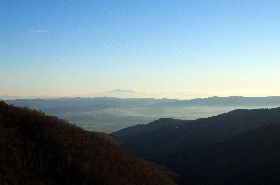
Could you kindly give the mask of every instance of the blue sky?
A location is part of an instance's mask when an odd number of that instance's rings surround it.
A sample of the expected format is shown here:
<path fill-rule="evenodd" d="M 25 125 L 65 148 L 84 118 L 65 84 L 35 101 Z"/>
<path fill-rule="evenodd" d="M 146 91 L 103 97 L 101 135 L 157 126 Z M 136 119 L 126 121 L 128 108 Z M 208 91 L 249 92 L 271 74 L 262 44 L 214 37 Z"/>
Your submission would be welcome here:
<path fill-rule="evenodd" d="M 133 89 L 137 91 L 146 92 L 156 97 L 184 98 L 215 95 L 224 96 L 236 95 L 255 96 L 280 95 L 280 1 L 276 0 L 140 0 L 102 0 L 98 1 L 90 0 L 47 0 L 2 0 L 0 6 L 0 95 L 21 96 L 71 96 L 102 92 L 114 89 Z"/>

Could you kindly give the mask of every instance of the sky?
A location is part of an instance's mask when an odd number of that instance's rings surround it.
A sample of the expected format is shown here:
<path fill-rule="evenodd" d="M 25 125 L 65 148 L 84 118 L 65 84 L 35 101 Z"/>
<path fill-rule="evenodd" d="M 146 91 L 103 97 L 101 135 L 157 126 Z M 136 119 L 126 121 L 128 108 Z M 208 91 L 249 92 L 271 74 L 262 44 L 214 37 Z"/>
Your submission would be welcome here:
<path fill-rule="evenodd" d="M 0 96 L 77 96 L 87 94 L 105 92 L 114 89 L 128 89 L 145 93 L 155 97 L 160 97 L 186 99 L 191 97 L 222 96 L 267 96 L 280 95 L 280 0 L 151 0 L 10 0 L 1 0 L 0 7 Z"/>

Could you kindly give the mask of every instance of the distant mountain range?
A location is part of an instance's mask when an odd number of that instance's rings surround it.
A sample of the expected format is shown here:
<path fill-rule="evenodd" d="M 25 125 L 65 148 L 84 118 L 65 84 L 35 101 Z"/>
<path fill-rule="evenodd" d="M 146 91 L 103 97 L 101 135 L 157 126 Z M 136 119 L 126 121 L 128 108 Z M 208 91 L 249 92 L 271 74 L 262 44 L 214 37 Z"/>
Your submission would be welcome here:
<path fill-rule="evenodd" d="M 168 167 L 181 175 L 183 184 L 217 185 L 228 184 L 275 184 L 279 183 L 280 177 L 280 139 L 280 108 L 270 109 L 236 110 L 216 116 L 212 117 L 188 121 L 172 119 L 161 119 L 145 125 L 137 125 L 116 132 L 111 134 L 122 141 L 122 146 L 127 150 L 147 160 L 159 163 Z"/>
<path fill-rule="evenodd" d="M 280 96 L 257 97 L 252 97 L 234 96 L 224 97 L 212 96 L 214 97 L 203 98 L 199 98 L 188 100 L 178 100 L 171 102 L 166 103 L 166 104 L 180 106 L 178 105 L 185 106 L 233 106 L 237 106 L 235 105 L 242 106 L 279 106 L 280 104 Z"/>
<path fill-rule="evenodd" d="M 200 98 L 189 100 L 163 99 L 143 98 L 113 98 L 107 97 L 85 98 L 65 98 L 43 99 L 27 99 L 7 100 L 7 104 L 13 104 L 17 106 L 25 106 L 42 111 L 48 114 L 60 117 L 76 124 L 84 129 L 104 132 L 108 133 L 116 131 L 133 125 L 147 123 L 151 122 L 160 118 L 169 118 L 191 120 L 213 116 L 233 110 L 242 108 L 243 109 L 268 108 L 280 107 L 280 97 L 218 97 Z M 124 90 L 114 90 L 117 92 Z"/>
<path fill-rule="evenodd" d="M 0 100 L 10 100 L 21 99 L 26 98 L 24 99 L 29 99 L 29 97 L 13 96 L 9 96 L 7 95 L 5 96 L 0 96 Z M 35 97 L 30 97 L 33 98 L 37 98 Z"/>
<path fill-rule="evenodd" d="M 94 98 L 99 97 L 118 98 L 146 98 L 151 97 L 150 95 L 144 92 L 139 92 L 134 90 L 124 89 L 115 89 L 110 91 L 98 93 L 94 93 L 82 95 L 72 96 L 59 97 L 43 96 L 10 96 L 6 95 L 4 96 L 0 96 L 0 100 L 6 100 L 25 99 L 51 99 L 70 98 L 78 98 L 76 97 L 83 98 Z"/>
<path fill-rule="evenodd" d="M 83 97 L 106 97 L 123 98 L 143 98 L 148 97 L 148 94 L 143 92 L 140 92 L 132 90 L 116 89 L 114 89 L 114 90 L 106 92 L 101 93 L 89 94 L 80 96 Z"/>

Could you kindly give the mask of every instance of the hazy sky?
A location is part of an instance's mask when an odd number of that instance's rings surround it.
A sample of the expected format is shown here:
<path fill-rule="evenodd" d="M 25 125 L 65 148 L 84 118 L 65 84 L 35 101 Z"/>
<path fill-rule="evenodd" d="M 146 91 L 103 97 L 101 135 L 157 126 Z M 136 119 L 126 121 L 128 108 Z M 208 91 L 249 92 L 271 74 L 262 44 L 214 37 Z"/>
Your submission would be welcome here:
<path fill-rule="evenodd" d="M 41 96 L 68 96 L 94 93 L 116 89 L 131 89 L 156 95 L 157 97 L 188 98 L 188 96 L 235 95 L 257 96 L 274 95 L 280 95 L 280 0 L 107 0 L 63 0 L 0 0 L 0 95 Z"/>

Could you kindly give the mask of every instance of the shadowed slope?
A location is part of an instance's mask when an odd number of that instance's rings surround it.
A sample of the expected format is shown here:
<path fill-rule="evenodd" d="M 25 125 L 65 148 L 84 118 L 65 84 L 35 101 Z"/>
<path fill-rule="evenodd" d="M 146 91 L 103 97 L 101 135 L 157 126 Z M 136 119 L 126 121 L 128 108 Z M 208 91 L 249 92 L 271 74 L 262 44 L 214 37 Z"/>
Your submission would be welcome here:
<path fill-rule="evenodd" d="M 0 102 L 0 180 L 0 184 L 34 184 L 38 185 L 61 184 L 122 185 L 129 185 L 133 184 L 138 185 L 160 185 L 164 184 L 169 185 L 177 184 L 166 174 L 169 172 L 163 170 L 156 166 L 139 159 L 123 151 L 113 142 L 100 134 L 85 131 L 54 117 L 46 116 L 44 114 L 24 108 L 17 108 Z"/>
<path fill-rule="evenodd" d="M 254 139 L 247 149 L 246 142 L 250 142 L 250 135 L 243 137 L 244 141 L 238 140 L 242 146 L 234 153 L 235 141 L 220 146 L 218 150 L 226 150 L 215 158 L 211 158 L 212 154 L 217 151 L 213 149 L 206 152 L 209 148 L 243 133 L 249 132 L 262 127 L 272 124 L 279 125 L 280 121 L 280 108 L 272 109 L 239 110 L 232 111 L 221 115 L 208 118 L 191 121 L 187 121 L 170 119 L 160 119 L 146 125 L 139 125 L 118 131 L 112 134 L 116 137 L 121 140 L 123 147 L 146 160 L 153 161 L 166 166 L 179 174 L 184 181 L 191 184 L 201 184 L 205 185 L 210 184 L 234 184 L 233 178 L 242 178 L 235 172 L 240 168 L 246 169 L 246 163 L 242 164 L 244 160 L 252 158 L 256 160 L 255 166 L 251 165 L 250 169 L 244 170 L 250 178 L 258 179 L 254 177 L 255 172 L 252 169 L 259 165 L 262 167 L 255 173 L 257 174 L 262 170 L 270 175 L 274 173 L 280 174 L 277 168 L 273 168 L 269 172 L 269 166 L 278 161 L 278 158 L 272 158 L 268 166 L 264 166 L 259 160 L 263 157 L 266 161 L 270 161 L 269 156 L 261 153 L 265 151 L 264 147 L 256 150 L 262 151 L 256 155 L 260 155 L 260 159 L 256 157 L 254 153 L 248 153 L 245 159 L 238 158 L 238 152 L 246 154 L 248 148 L 254 149 L 254 144 L 266 145 L 268 142 L 274 145 L 267 151 L 274 155 L 274 151 L 278 156 L 278 142 L 273 142 L 273 139 L 264 137 L 257 135 L 252 136 Z M 270 132 L 276 141 L 280 140 L 277 135 L 273 135 L 273 128 L 265 132 L 268 137 Z M 237 184 L 241 183 L 246 184 L 242 179 Z M 275 126 L 276 129 L 280 132 L 279 126 Z M 229 172 L 225 170 L 229 168 Z"/>
<path fill-rule="evenodd" d="M 253 185 L 273 185 L 279 184 L 280 178 L 280 125 L 272 124 L 255 130 L 243 133 L 214 145 L 194 156 L 192 156 L 188 162 L 189 170 L 184 169 L 187 166 L 186 161 L 181 161 L 180 167 L 186 178 L 190 184 L 197 185 L 210 184 L 221 185 L 225 184 L 230 185 L 238 184 Z"/>
<path fill-rule="evenodd" d="M 190 155 L 194 152 L 204 147 L 215 143 L 236 135 L 240 133 L 258 128 L 268 124 L 272 122 L 276 123 L 280 123 L 280 108 L 276 108 L 272 109 L 239 110 L 237 110 L 208 118 L 199 119 L 191 121 L 177 120 L 168 118 L 164 119 L 160 119 L 151 123 L 144 125 L 139 125 L 127 128 L 114 133 L 112 134 L 122 141 L 123 147 L 136 154 L 149 160 L 160 162 L 165 162 L 166 158 L 172 158 L 178 154 L 183 152 L 187 155 Z"/>

